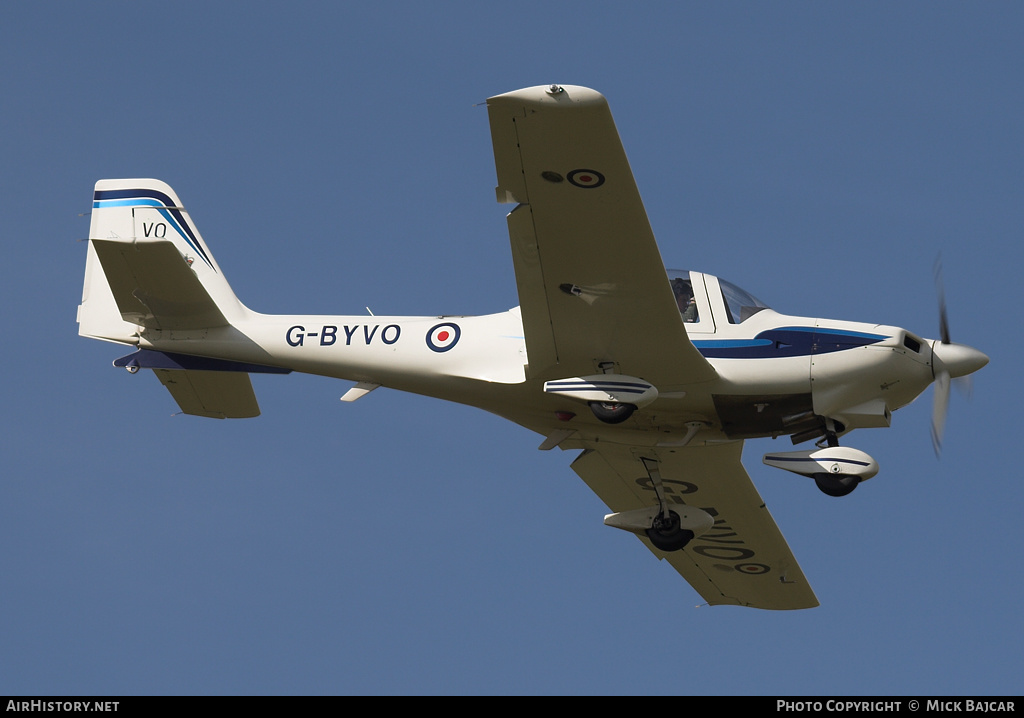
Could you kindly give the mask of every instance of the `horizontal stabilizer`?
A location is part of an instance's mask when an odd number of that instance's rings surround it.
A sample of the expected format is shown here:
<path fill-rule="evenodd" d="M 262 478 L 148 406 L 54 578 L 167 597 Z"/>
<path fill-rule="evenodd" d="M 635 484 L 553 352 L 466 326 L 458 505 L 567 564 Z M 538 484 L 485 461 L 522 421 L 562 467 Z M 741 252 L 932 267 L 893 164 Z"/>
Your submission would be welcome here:
<path fill-rule="evenodd" d="M 221 419 L 228 418 L 248 418 L 258 416 L 260 411 L 248 374 L 217 371 L 165 369 L 154 369 L 156 375 L 171 394 L 182 411 L 187 414 Z"/>
<path fill-rule="evenodd" d="M 153 329 L 193 329 L 223 326 L 229 323 L 181 253 L 171 241 L 128 242 L 94 239 L 92 241 L 120 314 L 125 321 Z"/>
<path fill-rule="evenodd" d="M 176 353 L 143 349 L 117 359 L 112 363 L 115 367 L 126 368 L 132 371 L 143 368 L 154 369 L 173 369 L 203 371 L 284 374 L 291 374 L 291 369 Z"/>
<path fill-rule="evenodd" d="M 367 382 L 360 382 L 348 390 L 345 395 L 342 396 L 340 400 L 344 402 L 353 402 L 371 392 L 380 386 L 379 384 Z"/>

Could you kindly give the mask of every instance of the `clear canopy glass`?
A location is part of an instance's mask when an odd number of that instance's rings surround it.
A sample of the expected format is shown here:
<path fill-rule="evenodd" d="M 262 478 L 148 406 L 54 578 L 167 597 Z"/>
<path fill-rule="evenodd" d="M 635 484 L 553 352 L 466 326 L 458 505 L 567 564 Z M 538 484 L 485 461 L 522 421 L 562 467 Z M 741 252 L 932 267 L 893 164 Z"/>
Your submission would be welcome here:
<path fill-rule="evenodd" d="M 728 281 L 719 279 L 728 314 L 729 323 L 738 324 L 742 323 L 758 312 L 769 307 L 749 293 Z"/>
<path fill-rule="evenodd" d="M 748 292 L 728 281 L 719 279 L 720 285 L 729 323 L 740 324 L 758 312 L 769 307 Z M 676 302 L 684 322 L 691 323 L 700 321 L 699 314 L 692 284 L 691 273 L 687 270 L 668 270 L 669 279 Z"/>

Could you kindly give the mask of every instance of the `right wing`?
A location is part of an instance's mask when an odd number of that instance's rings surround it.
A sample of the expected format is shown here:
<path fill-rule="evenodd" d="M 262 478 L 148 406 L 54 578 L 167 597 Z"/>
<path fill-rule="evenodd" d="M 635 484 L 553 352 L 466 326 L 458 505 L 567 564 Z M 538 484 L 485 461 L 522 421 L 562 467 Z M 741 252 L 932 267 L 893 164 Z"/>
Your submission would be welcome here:
<path fill-rule="evenodd" d="M 633 447 L 602 442 L 593 444 L 574 461 L 571 467 L 615 513 L 655 505 L 659 502 L 640 457 L 658 460 L 667 502 L 699 507 L 714 517 L 714 526 L 706 533 L 693 539 L 684 549 L 666 553 L 655 548 L 645 536 L 640 539 L 659 559 L 667 560 L 710 605 L 729 604 L 769 609 L 802 609 L 820 605 L 782 535 L 742 465 L 741 460 L 742 441 L 674 449 Z"/>

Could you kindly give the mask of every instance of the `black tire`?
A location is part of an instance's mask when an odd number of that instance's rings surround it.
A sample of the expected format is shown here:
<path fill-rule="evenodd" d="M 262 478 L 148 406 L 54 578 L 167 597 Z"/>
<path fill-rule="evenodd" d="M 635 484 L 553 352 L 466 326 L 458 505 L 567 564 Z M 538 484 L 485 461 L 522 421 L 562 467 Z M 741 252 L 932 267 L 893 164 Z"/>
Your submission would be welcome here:
<path fill-rule="evenodd" d="M 648 538 L 655 547 L 663 551 L 669 552 L 683 549 L 694 537 L 694 532 L 680 528 L 680 519 L 676 512 L 670 510 L 668 519 L 658 518 L 655 522 L 655 526 L 646 531 Z"/>
<path fill-rule="evenodd" d="M 637 408 L 635 405 L 625 403 L 603 402 L 590 402 L 589 405 L 596 418 L 603 422 L 610 424 L 617 424 L 623 422 L 629 418 Z"/>
<path fill-rule="evenodd" d="M 853 475 L 820 473 L 814 475 L 815 483 L 821 491 L 829 496 L 840 497 L 848 495 L 857 487 L 860 482 L 859 478 Z"/>

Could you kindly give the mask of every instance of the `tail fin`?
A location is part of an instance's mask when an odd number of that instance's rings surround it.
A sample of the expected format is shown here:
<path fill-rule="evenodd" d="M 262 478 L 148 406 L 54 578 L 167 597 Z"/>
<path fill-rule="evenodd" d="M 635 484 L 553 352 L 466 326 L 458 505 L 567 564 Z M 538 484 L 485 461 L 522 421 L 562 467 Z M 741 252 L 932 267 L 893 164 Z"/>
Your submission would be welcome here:
<path fill-rule="evenodd" d="M 248 310 L 238 301 L 209 250 L 171 187 L 155 179 L 100 180 L 95 186 L 83 298 L 78 317 L 80 335 L 122 343 L 136 343 L 139 327 L 159 329 L 203 328 L 226 325 L 245 316 Z"/>
<path fill-rule="evenodd" d="M 151 179 L 100 180 L 95 186 L 83 296 L 78 315 L 80 335 L 119 343 L 139 345 L 140 335 L 147 330 L 178 330 L 207 329 L 231 325 L 250 313 L 237 299 L 174 191 L 165 183 Z M 266 368 L 235 365 L 230 362 L 171 356 L 160 352 L 139 352 L 114 363 L 136 372 L 142 365 L 153 370 L 184 413 L 219 418 L 256 416 L 260 413 L 247 371 Z"/>

